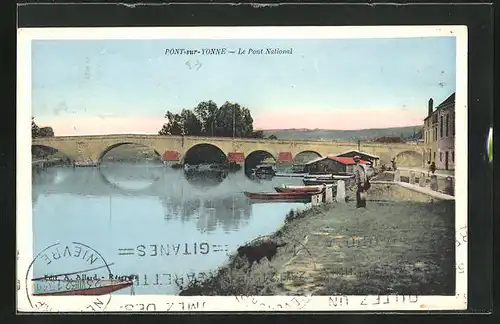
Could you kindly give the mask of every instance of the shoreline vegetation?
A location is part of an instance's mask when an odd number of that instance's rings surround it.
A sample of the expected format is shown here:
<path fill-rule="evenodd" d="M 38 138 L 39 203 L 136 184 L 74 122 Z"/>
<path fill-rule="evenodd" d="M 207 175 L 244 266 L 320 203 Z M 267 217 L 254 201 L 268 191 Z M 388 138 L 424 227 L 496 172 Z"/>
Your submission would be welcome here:
<path fill-rule="evenodd" d="M 276 289 L 275 285 L 280 286 L 277 269 L 273 267 L 271 263 L 265 264 L 263 259 L 258 265 L 258 269 L 248 267 L 248 261 L 234 253 L 229 258 L 228 262 L 214 271 L 208 272 L 204 279 L 194 279 L 184 286 L 178 283 L 177 284 L 180 291 L 179 296 L 186 296 L 209 295 L 273 295 L 273 289 Z M 287 236 L 288 228 L 293 226 L 294 222 L 305 217 L 327 211 L 332 208 L 332 204 L 322 204 L 324 205 L 314 206 L 301 210 L 293 209 L 288 212 L 285 218 L 285 223 L 276 231 L 270 235 L 257 237 L 244 246 L 257 246 L 265 242 L 271 242 L 279 245 L 281 241 L 287 245 L 291 244 L 295 250 L 292 254 L 295 254 L 305 246 L 295 239 Z M 256 278 L 247 275 L 249 270 L 257 274 Z M 283 248 L 289 250 L 288 246 Z"/>
<path fill-rule="evenodd" d="M 385 295 L 392 294 L 421 295 L 453 295 L 455 278 L 454 202 L 440 201 L 426 195 L 397 186 L 373 184 L 368 197 L 368 209 L 356 209 L 351 197 L 356 196 L 352 186 L 346 189 L 347 203 L 327 203 L 302 210 L 293 210 L 288 213 L 282 227 L 270 235 L 257 238 L 244 246 L 261 247 L 269 242 L 278 248 L 269 262 L 265 257 L 251 265 L 246 256 L 236 253 L 230 256 L 226 264 L 198 279 L 193 279 L 185 285 L 178 284 L 179 296 L 216 295 L 220 296 L 291 295 Z"/>

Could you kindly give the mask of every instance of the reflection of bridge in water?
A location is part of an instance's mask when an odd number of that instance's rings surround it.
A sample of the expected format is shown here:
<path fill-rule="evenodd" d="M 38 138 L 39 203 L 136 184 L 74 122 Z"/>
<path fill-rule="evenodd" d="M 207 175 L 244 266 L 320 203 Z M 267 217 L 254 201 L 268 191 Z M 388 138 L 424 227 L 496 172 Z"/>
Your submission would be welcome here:
<path fill-rule="evenodd" d="M 45 193 L 64 193 L 88 196 L 105 196 L 114 195 L 137 196 L 152 196 L 161 197 L 168 193 L 169 197 L 183 198 L 187 192 L 192 197 L 208 198 L 219 197 L 234 194 L 234 182 L 225 180 L 236 176 L 243 179 L 245 177 L 247 184 L 255 183 L 244 176 L 243 172 L 229 173 L 222 177 L 188 177 L 182 170 L 172 170 L 160 165 L 145 166 L 144 164 L 122 166 L 118 165 L 96 168 L 50 168 L 33 177 L 34 185 Z"/>
<path fill-rule="evenodd" d="M 68 194 L 85 197 L 109 197 L 111 206 L 113 197 L 121 196 L 136 197 L 157 197 L 163 208 L 165 220 L 178 219 L 184 222 L 196 220 L 196 227 L 201 231 L 212 231 L 221 226 L 226 230 L 235 229 L 252 216 L 252 205 L 241 191 L 248 190 L 260 190 L 261 186 L 247 178 L 242 171 L 228 174 L 224 179 L 205 178 L 195 181 L 188 179 L 182 171 L 169 169 L 157 164 L 148 165 L 140 164 L 137 165 L 118 165 L 102 166 L 98 168 L 50 168 L 33 176 L 33 200 L 35 204 L 40 195 Z"/>

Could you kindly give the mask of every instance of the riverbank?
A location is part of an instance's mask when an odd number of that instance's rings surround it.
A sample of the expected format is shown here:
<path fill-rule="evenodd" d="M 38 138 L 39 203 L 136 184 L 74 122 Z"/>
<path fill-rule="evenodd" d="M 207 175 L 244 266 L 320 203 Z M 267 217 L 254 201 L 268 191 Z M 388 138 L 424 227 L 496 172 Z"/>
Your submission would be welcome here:
<path fill-rule="evenodd" d="M 454 290 L 455 275 L 454 268 L 454 202 L 438 200 L 421 193 L 415 192 L 399 186 L 380 184 L 373 184 L 368 197 L 368 208 L 357 210 L 351 198 L 346 204 L 336 203 L 317 206 L 302 212 L 289 214 L 282 228 L 266 239 L 285 244 L 269 262 L 265 259 L 249 268 L 247 260 L 233 255 L 227 264 L 208 276 L 205 280 L 192 282 L 181 289 L 180 295 L 322 295 L 343 294 L 348 295 L 371 294 L 410 294 L 429 295 L 452 294 Z M 354 197 L 351 189 L 347 196 Z"/>
<path fill-rule="evenodd" d="M 38 171 L 41 170 L 45 169 L 49 167 L 66 166 L 72 165 L 70 164 L 72 163 L 68 161 L 70 160 L 66 160 L 61 158 L 53 158 L 51 159 L 32 159 L 32 170 Z"/>

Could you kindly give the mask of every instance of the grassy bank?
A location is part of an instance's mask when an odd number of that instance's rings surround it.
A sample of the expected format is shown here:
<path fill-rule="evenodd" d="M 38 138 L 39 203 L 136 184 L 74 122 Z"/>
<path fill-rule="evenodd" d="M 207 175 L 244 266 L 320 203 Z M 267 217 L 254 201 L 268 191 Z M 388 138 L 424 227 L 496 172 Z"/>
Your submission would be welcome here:
<path fill-rule="evenodd" d="M 286 243 L 270 261 L 264 260 L 249 267 L 245 259 L 231 255 L 229 262 L 202 281 L 193 281 L 181 289 L 181 295 L 292 295 L 307 294 L 320 295 L 345 294 L 452 294 L 454 290 L 454 202 L 433 200 L 429 197 L 397 186 L 387 185 L 373 185 L 368 195 L 368 209 L 356 209 L 352 200 L 345 204 L 332 204 L 315 207 L 304 212 L 290 213 L 284 225 L 269 238 Z"/>

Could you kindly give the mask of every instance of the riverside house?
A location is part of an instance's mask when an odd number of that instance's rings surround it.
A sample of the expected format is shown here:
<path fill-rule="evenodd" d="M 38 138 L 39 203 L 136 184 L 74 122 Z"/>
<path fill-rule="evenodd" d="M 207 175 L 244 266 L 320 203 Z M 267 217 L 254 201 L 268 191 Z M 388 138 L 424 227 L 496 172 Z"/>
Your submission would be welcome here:
<path fill-rule="evenodd" d="M 377 167 L 379 164 L 380 158 L 377 156 L 368 153 L 355 150 L 351 150 L 340 154 L 335 155 L 338 157 L 348 157 L 352 158 L 355 156 L 359 156 L 362 160 L 371 162 L 373 167 Z"/>
<path fill-rule="evenodd" d="M 355 163 L 352 157 L 327 156 L 325 157 L 316 159 L 309 162 L 305 164 L 304 171 L 305 173 L 316 174 L 326 173 L 341 174 L 352 174 L 354 169 Z M 360 164 L 367 164 L 370 162 L 365 160 L 360 160 Z"/>

